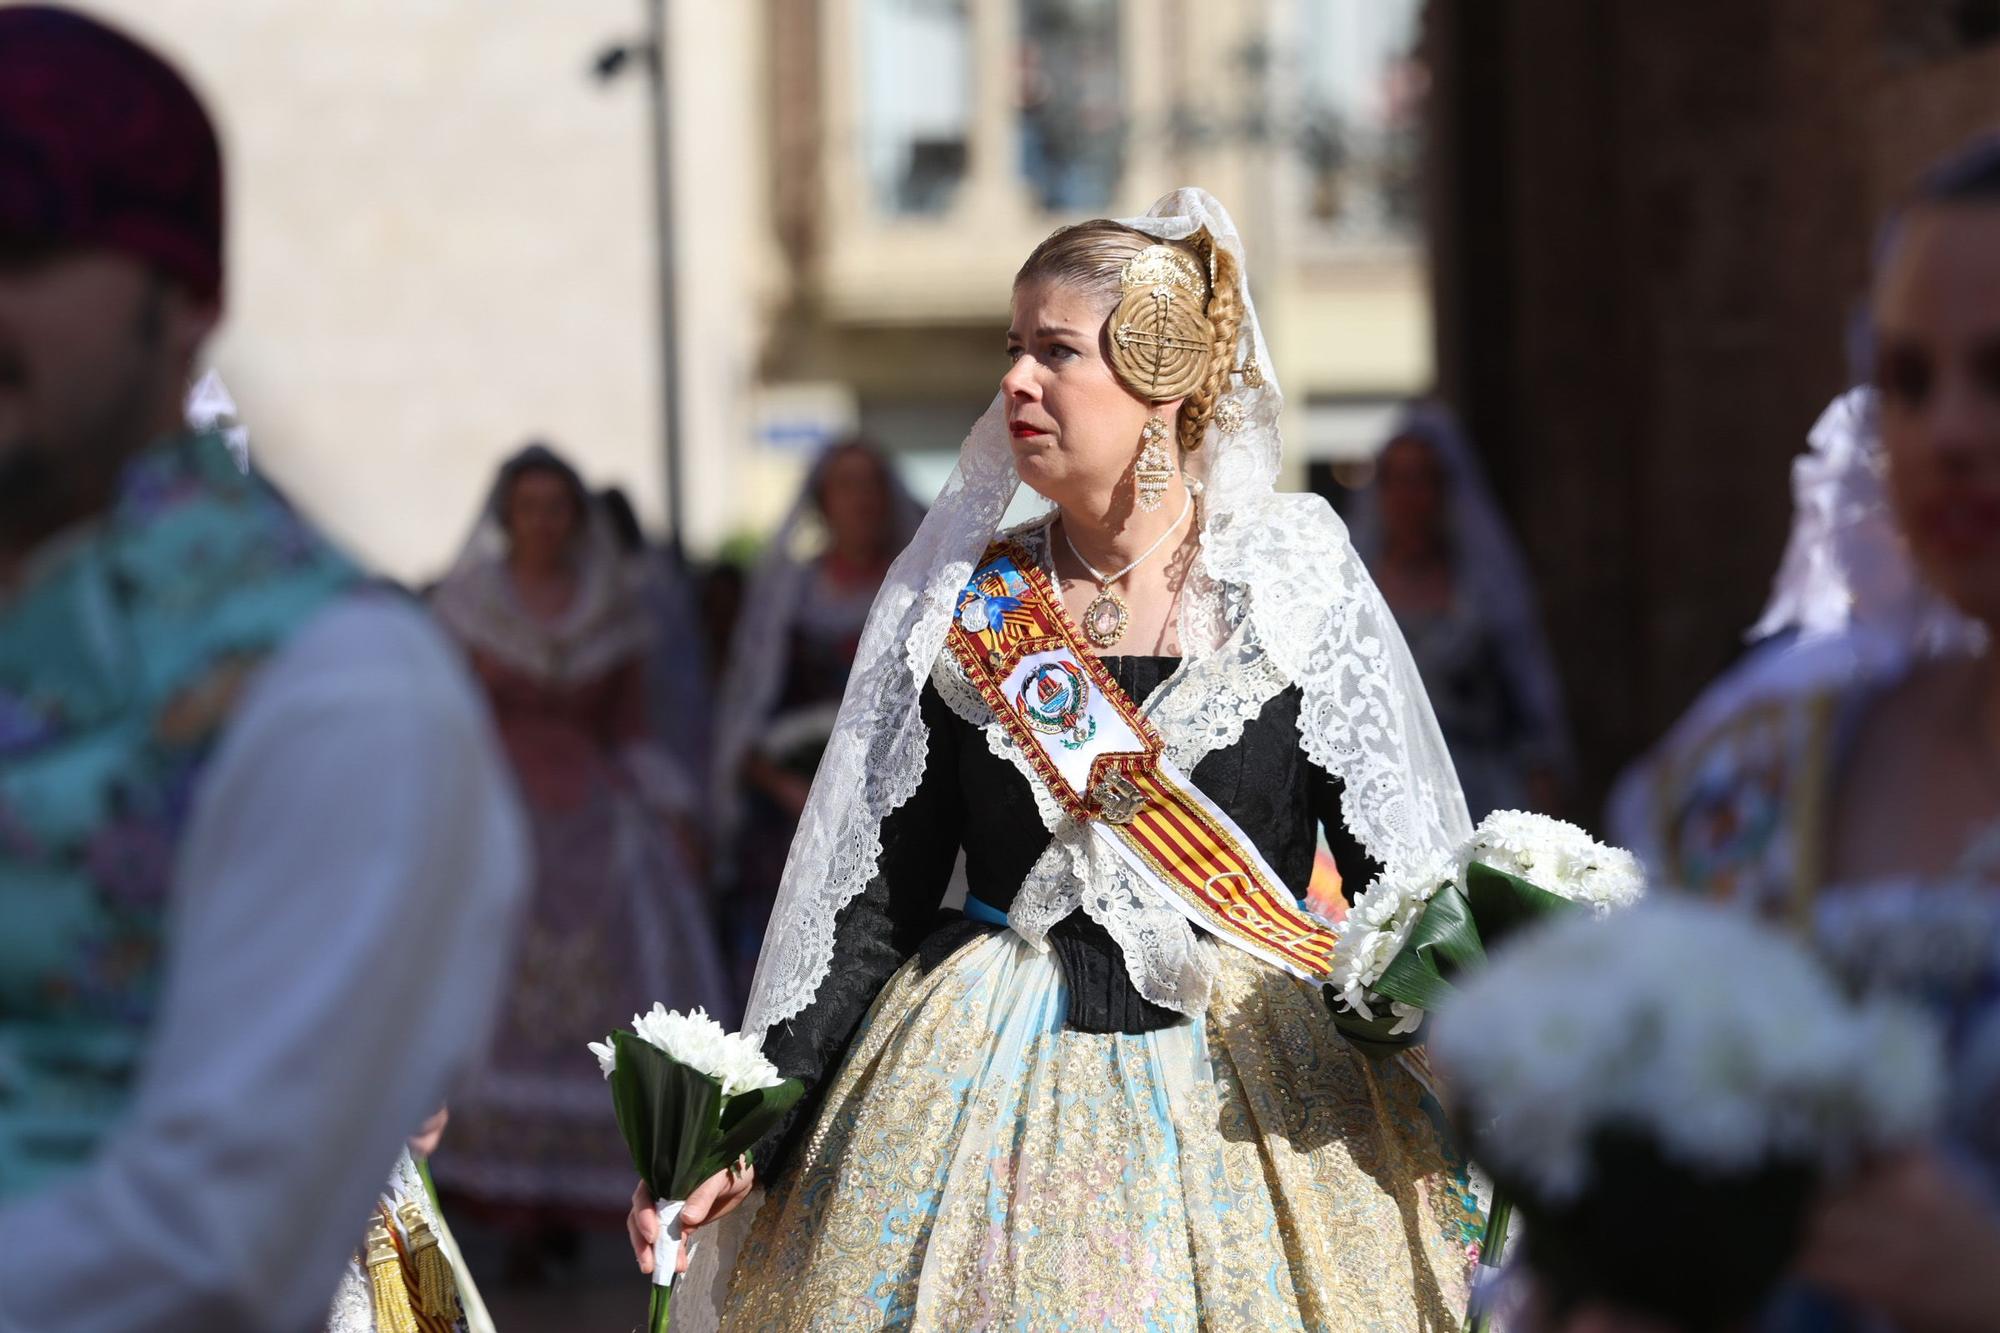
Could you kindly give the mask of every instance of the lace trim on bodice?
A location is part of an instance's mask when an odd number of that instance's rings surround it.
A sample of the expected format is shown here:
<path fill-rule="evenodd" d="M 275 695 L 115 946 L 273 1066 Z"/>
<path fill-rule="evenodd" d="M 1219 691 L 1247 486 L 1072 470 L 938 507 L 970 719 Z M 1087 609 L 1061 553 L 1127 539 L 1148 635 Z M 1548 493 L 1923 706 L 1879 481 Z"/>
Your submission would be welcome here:
<path fill-rule="evenodd" d="M 1319 767 L 1343 780 L 1343 819 L 1371 854 L 1393 874 L 1405 871 L 1471 833 L 1462 794 L 1419 676 L 1390 612 L 1349 541 L 1339 518 L 1316 497 L 1273 494 L 1249 505 L 1204 534 L 1204 562 L 1222 584 L 1257 589 L 1257 597 L 1245 599 L 1245 616 L 1274 668 L 1303 692 L 1299 728 L 1306 755 Z"/>

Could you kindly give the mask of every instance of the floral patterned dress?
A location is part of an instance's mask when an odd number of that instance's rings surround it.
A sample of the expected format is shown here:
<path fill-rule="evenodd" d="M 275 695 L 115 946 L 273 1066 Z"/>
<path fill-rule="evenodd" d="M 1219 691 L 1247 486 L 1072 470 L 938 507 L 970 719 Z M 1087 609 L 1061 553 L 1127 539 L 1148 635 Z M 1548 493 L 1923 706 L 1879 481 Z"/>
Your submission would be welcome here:
<path fill-rule="evenodd" d="M 1192 1019 L 1148 1002 L 1134 990 L 1116 942 L 1080 912 L 1054 928 L 1045 954 L 999 923 L 1024 874 L 1050 840 L 1025 778 L 932 690 L 924 698 L 930 758 L 919 792 L 883 824 L 882 874 L 839 919 L 833 972 L 807 1011 L 766 1036 L 780 1071 L 812 1083 L 814 1099 L 756 1158 L 771 1191 L 751 1221 L 722 1310 L 724 1329 L 1445 1329 L 1459 1326 L 1482 1216 L 1434 1099 L 1404 1059 L 1374 1063 L 1340 1036 L 1314 989 L 1232 950 L 1218 949 L 1219 981 L 1206 1012 Z M 1370 869 L 1340 818 L 1340 784 L 1307 761 L 1298 746 L 1298 692 L 1285 690 L 1193 771 L 1194 782 L 1227 810 L 1296 893 L 1309 881 L 1319 823 L 1356 881 Z M 1104 658 L 1134 700 L 1146 699 L 1179 665 L 1177 658 Z M 967 915 L 938 908 L 959 849 L 973 896 Z"/>

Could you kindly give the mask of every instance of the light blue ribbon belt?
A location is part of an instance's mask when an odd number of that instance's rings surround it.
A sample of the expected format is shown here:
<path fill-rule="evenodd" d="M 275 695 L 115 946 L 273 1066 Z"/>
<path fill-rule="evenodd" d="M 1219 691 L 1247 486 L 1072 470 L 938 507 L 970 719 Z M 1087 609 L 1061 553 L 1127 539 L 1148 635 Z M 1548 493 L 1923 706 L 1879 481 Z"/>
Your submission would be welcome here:
<path fill-rule="evenodd" d="M 975 897 L 968 895 L 963 906 L 964 914 L 970 919 L 985 923 L 1004 927 L 1009 925 L 1008 917 L 1004 912 Z"/>

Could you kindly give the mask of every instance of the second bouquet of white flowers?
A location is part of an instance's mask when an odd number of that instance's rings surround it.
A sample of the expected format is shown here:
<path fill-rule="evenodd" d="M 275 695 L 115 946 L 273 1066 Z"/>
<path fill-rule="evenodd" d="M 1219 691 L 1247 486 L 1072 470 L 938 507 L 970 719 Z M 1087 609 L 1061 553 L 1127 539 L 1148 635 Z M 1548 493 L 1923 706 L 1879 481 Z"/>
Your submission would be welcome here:
<path fill-rule="evenodd" d="M 669 1326 L 681 1207 L 699 1184 L 735 1163 L 788 1112 L 804 1093 L 800 1082 L 781 1078 L 755 1039 L 727 1032 L 701 1008 L 689 1013 L 673 1012 L 656 1003 L 649 1013 L 634 1016 L 631 1030 L 616 1031 L 602 1043 L 588 1043 L 609 1083 L 618 1123 L 636 1169 L 657 1202 L 661 1223 L 648 1328 L 657 1333 Z"/>
<path fill-rule="evenodd" d="M 1559 913 L 1589 910 L 1600 916 L 1637 902 L 1644 893 L 1644 875 L 1637 858 L 1624 850 L 1600 844 L 1578 827 L 1546 816 L 1503 810 L 1486 817 L 1457 852 L 1407 874 L 1380 878 L 1358 897 L 1348 914 L 1333 958 L 1339 994 L 1332 1004 L 1336 1026 L 1367 1049 L 1408 1043 L 1427 1015 L 1454 994 L 1453 980 L 1483 966 L 1487 947 L 1529 922 Z M 1497 1190 L 1488 1205 L 1488 1223 L 1478 1251 L 1482 1274 L 1498 1267 L 1508 1231 L 1511 1203 Z M 1471 1333 L 1485 1333 L 1489 1318 L 1477 1293 L 1467 1326 Z"/>
<path fill-rule="evenodd" d="M 1557 912 L 1585 908 L 1600 914 L 1637 902 L 1644 892 L 1644 876 L 1638 861 L 1629 852 L 1597 842 L 1578 827 L 1553 818 L 1516 811 L 1498 811 L 1483 820 L 1457 854 L 1407 875 L 1379 879 L 1353 903 L 1335 952 L 1335 970 L 1344 1012 L 1335 1015 L 1350 1035 L 1365 1040 L 1394 1040 L 1418 1029 L 1426 1011 L 1436 1008 L 1452 991 L 1451 976 L 1482 963 L 1486 947 L 1526 922 Z"/>

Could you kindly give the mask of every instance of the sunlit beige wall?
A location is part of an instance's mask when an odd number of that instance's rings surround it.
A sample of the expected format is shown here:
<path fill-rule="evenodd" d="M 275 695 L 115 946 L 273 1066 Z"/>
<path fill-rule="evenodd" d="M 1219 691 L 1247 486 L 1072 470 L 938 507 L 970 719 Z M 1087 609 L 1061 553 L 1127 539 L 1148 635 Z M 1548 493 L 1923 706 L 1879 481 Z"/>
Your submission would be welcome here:
<path fill-rule="evenodd" d="M 638 0 L 337 0 L 87 0 L 93 9 L 155 42 L 192 71 L 222 121 L 231 177 L 231 311 L 212 356 L 242 406 L 259 462 L 340 536 L 390 573 L 416 579 L 435 573 L 459 545 L 497 460 L 527 436 L 545 436 L 570 453 L 595 481 L 624 483 L 652 518 L 662 504 L 652 199 L 643 81 L 635 71 L 607 87 L 589 76 L 596 51 L 642 22 Z M 748 103 L 745 42 L 716 43 L 714 29 L 741 25 L 730 6 L 681 6 L 675 71 L 688 95 L 705 99 L 712 117 L 679 133 L 717 196 L 740 211 L 742 171 L 727 172 L 733 111 L 717 84 Z M 725 312 L 684 364 L 691 383 L 723 385 L 748 375 L 732 304 L 720 291 L 735 282 L 733 243 L 710 240 L 686 277 L 693 298 Z M 691 430 L 714 442 L 728 429 L 725 413 L 690 403 Z M 706 494 L 693 509 L 714 514 L 723 502 Z"/>
<path fill-rule="evenodd" d="M 213 356 L 242 404 L 260 463 L 341 536 L 389 573 L 418 580 L 435 574 L 457 548 L 498 459 L 529 436 L 544 435 L 573 455 L 595 481 L 623 483 L 656 525 L 664 504 L 648 101 L 637 69 L 606 87 L 589 75 L 595 54 L 643 22 L 643 0 L 82 0 L 160 45 L 192 70 L 222 118 L 232 177 L 233 309 Z M 765 61 L 771 10 L 760 0 L 670 0 L 687 540 L 704 553 L 735 532 L 765 528 L 789 505 L 804 458 L 755 444 L 762 348 L 796 284 L 835 335 L 1002 322 L 1012 269 L 1055 220 L 1037 212 L 1015 174 L 1013 0 L 971 0 L 977 35 L 970 84 L 976 110 L 971 180 L 949 218 L 884 219 L 865 198 L 858 160 L 859 0 L 819 0 L 820 248 L 807 273 L 793 272 L 776 253 L 769 198 L 771 113 L 787 100 Z M 1430 335 L 1420 253 L 1325 251 L 1299 232 L 1286 163 L 1241 147 L 1174 156 L 1142 139 L 1115 211 L 1138 211 L 1165 185 L 1200 180 L 1235 206 L 1249 242 L 1277 363 L 1291 398 L 1409 391 L 1428 381 Z M 1126 63 L 1133 114 L 1156 120 L 1171 95 L 1236 110 L 1256 91 L 1229 77 L 1228 54 L 1285 5 L 1125 0 Z M 892 338 L 867 376 L 922 400 L 950 369 L 933 346 L 905 359 Z"/>

